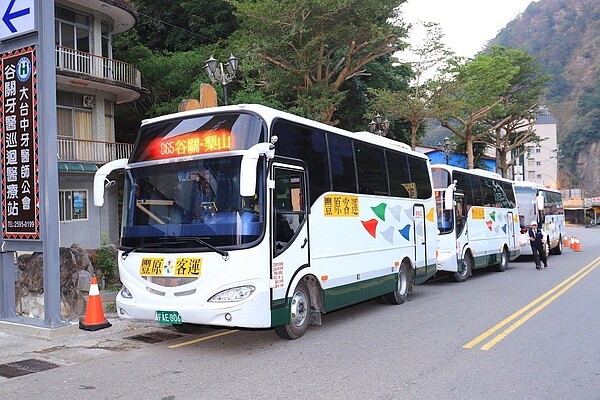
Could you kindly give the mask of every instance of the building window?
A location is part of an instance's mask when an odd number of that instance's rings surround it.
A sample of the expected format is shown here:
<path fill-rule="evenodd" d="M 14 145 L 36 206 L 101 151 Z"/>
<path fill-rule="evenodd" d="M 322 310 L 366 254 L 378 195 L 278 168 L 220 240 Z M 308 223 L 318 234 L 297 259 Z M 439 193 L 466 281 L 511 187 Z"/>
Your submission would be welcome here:
<path fill-rule="evenodd" d="M 63 92 L 57 92 L 57 132 L 58 136 L 89 140 L 93 139 L 92 118 L 92 109 L 84 107 L 84 97 L 90 97 L 79 94 Z"/>
<path fill-rule="evenodd" d="M 112 58 L 112 50 L 110 30 L 110 26 L 107 23 L 103 22 L 101 24 L 101 33 L 102 53 L 102 57 L 108 58 Z"/>
<path fill-rule="evenodd" d="M 535 172 L 533 171 L 528 171 L 527 174 L 527 179 L 530 180 L 534 180 L 536 176 Z"/>
<path fill-rule="evenodd" d="M 537 153 L 541 153 L 541 147 L 536 147 L 535 152 Z"/>
<path fill-rule="evenodd" d="M 539 161 L 537 161 L 536 164 L 536 166 L 541 166 L 541 162 Z"/>
<path fill-rule="evenodd" d="M 59 190 L 59 220 L 62 222 L 76 220 L 87 220 L 88 216 L 87 201 L 88 197 L 87 190 Z"/>
<path fill-rule="evenodd" d="M 533 158 L 533 156 L 534 148 L 532 147 L 527 147 L 526 152 L 526 158 L 528 159 Z"/>
<path fill-rule="evenodd" d="M 55 10 L 55 44 L 64 47 L 89 53 L 90 52 L 91 24 L 91 17 L 56 5 Z"/>

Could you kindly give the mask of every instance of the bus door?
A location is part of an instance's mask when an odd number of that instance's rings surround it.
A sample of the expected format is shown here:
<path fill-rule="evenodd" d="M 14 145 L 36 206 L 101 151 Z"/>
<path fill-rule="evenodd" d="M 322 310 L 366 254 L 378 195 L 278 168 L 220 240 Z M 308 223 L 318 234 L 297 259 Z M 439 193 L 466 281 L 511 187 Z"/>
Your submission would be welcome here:
<path fill-rule="evenodd" d="M 510 251 L 514 250 L 517 246 L 516 241 L 514 221 L 514 215 L 512 212 L 508 212 L 507 215 L 507 222 L 508 228 L 509 242 L 508 240 Z"/>
<path fill-rule="evenodd" d="M 271 284 L 273 291 L 272 301 L 284 299 L 291 281 L 299 269 L 308 265 L 309 261 L 308 228 L 308 200 L 306 172 L 302 167 L 290 165 L 274 164 L 271 171 L 271 176 L 274 181 L 274 187 L 271 193 L 271 222 L 271 235 L 272 257 Z"/>
<path fill-rule="evenodd" d="M 415 256 L 416 278 L 426 276 L 428 272 L 427 270 L 428 266 L 427 258 L 426 245 L 427 241 L 425 225 L 425 207 L 422 205 L 414 205 L 413 209 L 414 227 L 415 251 Z M 432 268 L 436 268 L 434 264 Z"/>
<path fill-rule="evenodd" d="M 461 265 L 462 255 L 462 249 L 465 244 L 467 240 L 466 236 L 462 234 L 467 232 L 466 231 L 467 213 L 465 204 L 464 193 L 455 192 L 454 197 L 454 224 L 456 243 L 455 242 L 456 252 L 456 258 L 457 266 Z M 455 270 L 460 272 L 458 268 Z"/>

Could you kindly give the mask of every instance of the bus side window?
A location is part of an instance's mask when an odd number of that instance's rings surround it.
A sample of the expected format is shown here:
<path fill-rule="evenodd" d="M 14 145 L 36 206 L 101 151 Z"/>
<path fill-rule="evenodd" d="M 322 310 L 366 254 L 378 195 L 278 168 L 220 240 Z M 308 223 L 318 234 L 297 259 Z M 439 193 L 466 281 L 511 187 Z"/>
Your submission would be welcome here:
<path fill-rule="evenodd" d="M 279 169 L 275 169 L 275 179 L 274 202 L 275 211 L 274 234 L 275 250 L 281 250 L 289 243 L 301 227 L 305 217 L 305 206 L 303 201 L 304 183 L 304 174 L 300 171 L 296 171 Z"/>

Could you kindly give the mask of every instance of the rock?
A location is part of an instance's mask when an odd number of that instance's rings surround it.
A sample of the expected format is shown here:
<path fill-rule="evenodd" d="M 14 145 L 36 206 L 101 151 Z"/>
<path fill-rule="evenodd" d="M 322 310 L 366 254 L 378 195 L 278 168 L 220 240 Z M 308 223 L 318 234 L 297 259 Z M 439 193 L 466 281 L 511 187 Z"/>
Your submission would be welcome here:
<path fill-rule="evenodd" d="M 59 248 L 59 259 L 61 294 L 61 314 L 64 319 L 74 319 L 84 315 L 86 308 L 86 297 L 90 287 L 91 277 L 94 273 L 94 267 L 88 255 L 89 252 L 78 244 L 73 244 L 70 248 Z M 17 261 L 18 268 L 21 272 L 16 289 L 17 302 L 16 309 L 18 314 L 32 316 L 36 318 L 44 318 L 43 253 L 35 252 L 31 254 L 22 254 L 18 256 Z"/>

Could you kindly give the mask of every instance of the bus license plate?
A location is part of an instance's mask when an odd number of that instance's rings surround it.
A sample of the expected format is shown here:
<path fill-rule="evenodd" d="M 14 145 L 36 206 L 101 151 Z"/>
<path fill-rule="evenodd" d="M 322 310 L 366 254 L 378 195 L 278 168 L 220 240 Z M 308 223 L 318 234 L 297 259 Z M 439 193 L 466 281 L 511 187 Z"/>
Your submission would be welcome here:
<path fill-rule="evenodd" d="M 156 313 L 157 321 L 161 324 L 181 324 L 183 323 L 182 319 L 180 315 L 177 311 L 157 311 Z"/>

